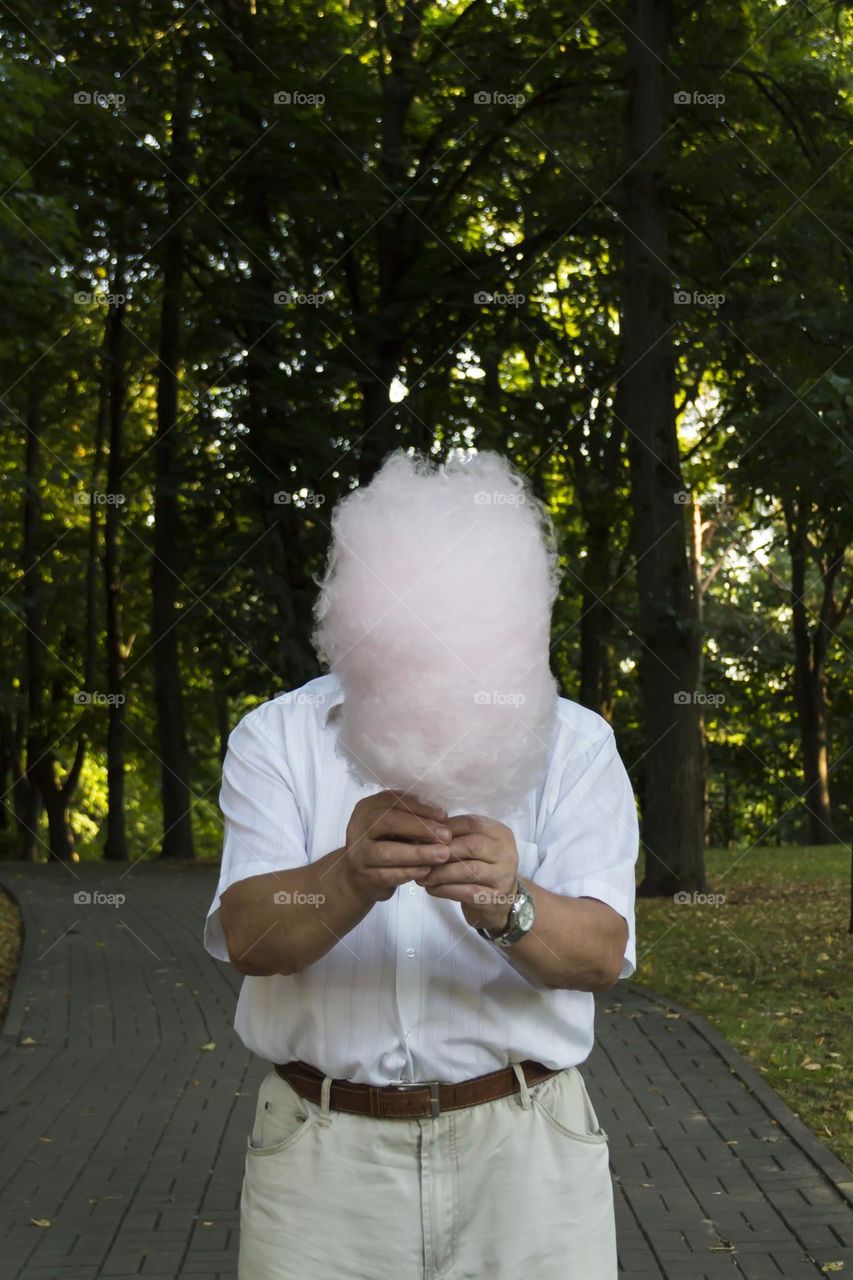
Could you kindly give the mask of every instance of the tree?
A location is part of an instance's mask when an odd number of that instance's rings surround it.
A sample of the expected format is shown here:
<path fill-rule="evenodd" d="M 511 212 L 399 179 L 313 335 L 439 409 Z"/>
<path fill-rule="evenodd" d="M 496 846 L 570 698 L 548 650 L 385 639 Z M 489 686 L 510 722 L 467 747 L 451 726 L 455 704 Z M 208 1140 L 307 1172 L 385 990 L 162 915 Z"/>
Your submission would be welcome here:
<path fill-rule="evenodd" d="M 705 881 L 702 746 L 697 694 L 701 637 L 690 581 L 683 507 L 678 500 L 683 487 L 675 420 L 675 375 L 671 333 L 672 288 L 668 263 L 667 204 L 664 182 L 664 151 L 667 128 L 667 60 L 670 34 L 668 0 L 634 0 L 626 34 L 627 103 L 624 163 L 625 173 L 621 214 L 625 230 L 622 305 L 623 364 L 618 381 L 617 406 L 627 431 L 633 507 L 632 547 L 638 590 L 638 632 L 646 741 L 643 839 L 646 847 L 645 872 L 640 891 L 649 895 L 704 888 Z"/>

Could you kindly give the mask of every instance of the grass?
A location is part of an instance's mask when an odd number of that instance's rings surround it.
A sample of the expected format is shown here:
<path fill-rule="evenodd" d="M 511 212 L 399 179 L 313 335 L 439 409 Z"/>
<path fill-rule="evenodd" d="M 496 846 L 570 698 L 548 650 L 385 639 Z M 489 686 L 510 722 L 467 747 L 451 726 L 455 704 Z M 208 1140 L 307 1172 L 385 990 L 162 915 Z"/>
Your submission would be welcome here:
<path fill-rule="evenodd" d="M 853 1166 L 853 1091 L 850 1068 L 853 1051 L 853 936 L 849 934 L 850 854 L 839 846 L 710 851 L 706 860 L 710 894 L 724 896 L 724 901 L 676 903 L 668 899 L 637 899 L 638 982 L 699 1012 L 754 1065 L 791 1108 L 842 1161 Z"/>

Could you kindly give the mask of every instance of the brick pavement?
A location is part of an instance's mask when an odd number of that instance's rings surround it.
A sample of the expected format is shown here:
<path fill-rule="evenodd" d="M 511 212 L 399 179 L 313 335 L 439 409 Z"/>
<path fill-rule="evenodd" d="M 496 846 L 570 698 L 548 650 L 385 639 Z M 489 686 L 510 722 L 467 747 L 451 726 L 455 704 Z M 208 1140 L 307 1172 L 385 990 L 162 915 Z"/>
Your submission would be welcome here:
<path fill-rule="evenodd" d="M 251 1059 L 231 1030 L 240 977 L 201 948 L 201 926 L 216 883 L 215 869 L 149 863 L 125 866 L 0 863 L 0 882 L 21 903 L 26 929 L 25 953 L 0 1041 L 3 1112 L 0 1272 L 9 1280 L 190 1280 L 235 1280 L 243 1149 L 264 1064 Z M 633 1280 L 815 1280 L 829 1263 L 845 1262 L 842 1274 L 853 1273 L 853 1176 L 796 1118 L 741 1057 L 700 1019 L 632 984 L 621 983 L 599 1002 L 596 1049 L 582 1070 L 610 1144 L 619 1226 L 621 1276 Z M 73 901 L 79 891 L 126 894 L 123 906 Z"/>

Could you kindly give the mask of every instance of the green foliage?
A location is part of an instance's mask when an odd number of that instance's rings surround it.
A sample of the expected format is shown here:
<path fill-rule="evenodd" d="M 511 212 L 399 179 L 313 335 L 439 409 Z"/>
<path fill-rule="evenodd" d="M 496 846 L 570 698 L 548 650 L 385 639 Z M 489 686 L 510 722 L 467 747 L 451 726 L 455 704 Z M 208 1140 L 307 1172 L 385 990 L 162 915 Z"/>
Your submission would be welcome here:
<path fill-rule="evenodd" d="M 82 857 L 101 856 L 106 809 L 106 711 L 73 702 L 84 683 L 89 509 L 74 496 L 105 484 L 96 442 L 108 369 L 104 349 L 111 294 L 127 297 L 120 573 L 127 710 L 127 822 L 133 858 L 158 852 L 161 763 L 153 707 L 150 580 L 163 275 L 178 201 L 184 242 L 177 424 L 170 433 L 181 534 L 178 558 L 180 663 L 187 704 L 194 820 L 205 853 L 217 840 L 216 788 L 223 734 L 247 706 L 293 683 L 334 502 L 363 474 L 368 438 L 444 453 L 460 445 L 501 449 L 513 458 L 554 513 L 565 579 L 553 626 L 553 665 L 568 696 L 578 697 L 589 607 L 599 600 L 597 705 L 612 717 L 641 798 L 643 741 L 625 430 L 614 408 L 619 379 L 624 21 L 615 10 L 444 3 L 372 6 L 335 0 L 318 15 L 305 4 L 175 8 L 155 0 L 140 6 L 19 5 L 2 38 L 2 102 L 8 125 L 0 154 L 4 387 L 0 525 L 0 597 L 6 643 L 0 652 L 0 705 L 21 742 L 27 730 L 26 644 L 29 583 L 44 619 L 45 724 L 64 770 L 83 731 L 90 751 L 69 811 Z M 835 601 L 849 589 L 852 384 L 843 323 L 850 303 L 849 90 L 850 13 L 750 2 L 677 12 L 670 68 L 674 96 L 665 165 L 670 186 L 670 261 L 659 264 L 675 290 L 725 301 L 673 305 L 684 482 L 701 506 L 705 660 L 709 767 L 712 840 L 803 840 L 803 765 L 795 699 L 786 506 L 794 503 L 808 544 L 807 609 L 817 635 L 827 556 L 842 556 Z M 835 832 L 850 836 L 851 769 L 842 730 L 851 713 L 850 614 L 835 626 L 826 659 Z M 29 413 L 34 393 L 40 402 L 39 575 L 24 578 L 22 529 Z M 185 95 L 190 103 L 187 180 L 174 179 L 175 119 Z M 106 687 L 104 600 L 99 557 L 95 688 Z"/>

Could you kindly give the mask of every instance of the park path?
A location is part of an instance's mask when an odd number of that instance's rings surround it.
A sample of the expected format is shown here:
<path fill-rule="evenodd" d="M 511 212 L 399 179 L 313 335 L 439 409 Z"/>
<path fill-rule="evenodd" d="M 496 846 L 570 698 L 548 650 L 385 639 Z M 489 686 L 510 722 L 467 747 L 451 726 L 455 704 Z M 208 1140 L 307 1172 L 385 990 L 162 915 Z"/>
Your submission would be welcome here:
<path fill-rule="evenodd" d="M 149 863 L 119 866 L 0 863 L 0 882 L 21 904 L 26 932 L 24 957 L 0 1040 L 3 1110 L 0 1269 L 6 1280 L 184 1280 L 234 1280 L 243 1153 L 256 1090 L 267 1066 L 247 1054 L 231 1028 L 240 975 L 208 956 L 201 944 L 202 923 L 217 883 L 215 869 Z M 796 1118 L 744 1060 L 701 1019 L 631 984 L 622 983 L 599 1000 L 596 1049 L 582 1070 L 610 1144 L 619 1224 L 621 1280 L 804 1280 L 853 1271 L 853 1176 Z M 74 902 L 79 892 L 126 895 L 123 906 Z"/>

